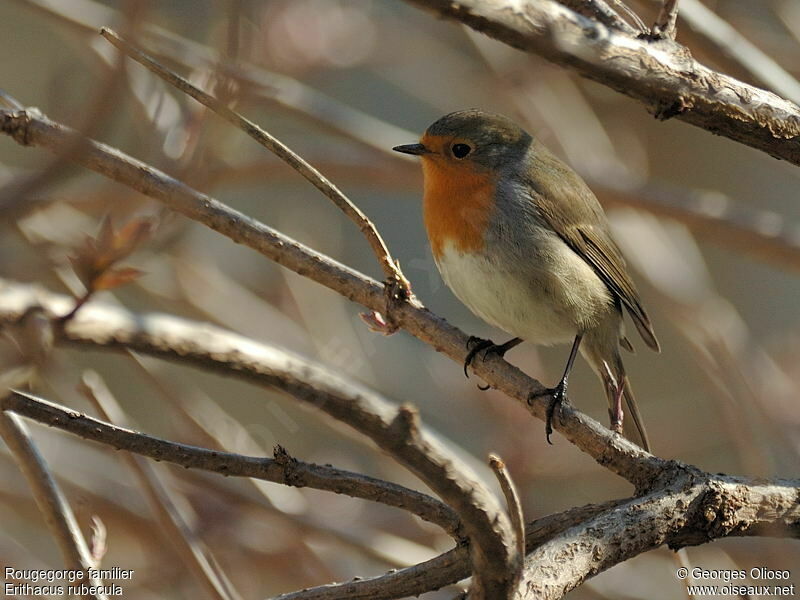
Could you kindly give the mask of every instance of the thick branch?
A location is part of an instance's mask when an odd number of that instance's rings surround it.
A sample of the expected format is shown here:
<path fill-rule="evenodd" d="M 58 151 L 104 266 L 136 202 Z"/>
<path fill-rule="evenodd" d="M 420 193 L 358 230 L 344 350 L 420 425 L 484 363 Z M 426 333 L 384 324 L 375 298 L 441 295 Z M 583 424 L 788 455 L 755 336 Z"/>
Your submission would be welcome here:
<path fill-rule="evenodd" d="M 351 582 L 324 585 L 282 595 L 273 600 L 337 600 L 346 598 L 348 600 L 386 600 L 408 596 L 414 596 L 455 583 L 469 576 L 467 547 L 459 546 L 434 558 L 419 564 L 380 576 Z M 566 530 L 622 503 L 622 501 L 612 501 L 601 504 L 575 507 L 562 512 L 540 518 L 528 524 L 525 529 L 526 550 L 530 552 Z"/>
<path fill-rule="evenodd" d="M 749 77 L 795 103 L 800 102 L 800 82 L 776 61 L 699 0 L 683 0 L 681 6 L 681 17 L 694 31 L 702 36 L 745 71 Z"/>
<path fill-rule="evenodd" d="M 90 141 L 86 153 L 72 157 L 75 162 L 126 185 L 211 228 L 239 243 L 244 244 L 276 262 L 333 290 L 347 298 L 376 311 L 385 309 L 385 288 L 381 284 L 350 268 L 235 210 L 165 174 L 102 143 Z M 638 486 L 645 486 L 663 470 L 662 462 L 570 406 L 563 406 L 560 419 L 555 420 L 554 427 L 573 443 L 607 468 Z M 394 307 L 393 320 L 410 333 L 462 365 L 465 358 L 468 336 L 424 308 L 415 299 Z M 530 392 L 543 392 L 545 387 L 499 357 L 491 356 L 474 364 L 473 371 L 485 381 L 521 403 L 540 419 L 544 420 L 547 403 L 545 396 L 530 402 Z M 47 119 L 34 109 L 23 111 L 0 110 L 0 130 L 24 145 L 40 145 L 57 152 L 71 139 L 72 130 Z"/>
<path fill-rule="evenodd" d="M 749 535 L 765 535 L 800 537 L 800 502 L 798 496 L 800 481 L 747 481 L 731 477 L 710 475 L 691 468 L 682 472 L 666 487 L 644 497 L 633 499 L 584 522 L 545 543 L 527 556 L 518 598 L 557 599 L 598 573 L 648 550 L 667 544 L 673 549 L 700 544 L 726 536 Z"/>
<path fill-rule="evenodd" d="M 582 16 L 551 0 L 518 3 L 507 0 L 405 0 L 411 4 L 458 21 L 516 48 L 539 55 L 557 64 L 570 67 L 580 74 L 610 87 L 643 103 L 659 120 L 673 117 L 765 152 L 800 166 L 800 107 L 776 95 L 712 70 L 693 59 L 686 48 L 670 40 L 650 41 L 629 36 Z"/>

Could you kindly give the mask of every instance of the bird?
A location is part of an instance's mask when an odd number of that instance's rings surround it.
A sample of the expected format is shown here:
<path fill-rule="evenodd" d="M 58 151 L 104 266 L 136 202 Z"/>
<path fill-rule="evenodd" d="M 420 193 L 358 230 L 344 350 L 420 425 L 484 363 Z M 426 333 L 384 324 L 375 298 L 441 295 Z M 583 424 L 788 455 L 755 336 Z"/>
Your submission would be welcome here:
<path fill-rule="evenodd" d="M 627 311 L 646 346 L 660 353 L 659 343 L 621 252 L 612 237 L 607 216 L 585 180 L 509 117 L 476 109 L 448 113 L 429 126 L 418 143 L 395 146 L 394 151 L 420 157 L 423 174 L 423 218 L 433 258 L 445 283 L 476 316 L 515 337 L 502 344 L 470 336 L 464 367 L 465 374 L 479 353 L 503 355 L 524 341 L 546 346 L 573 342 L 563 375 L 556 386 L 530 396 L 550 395 L 546 418 L 546 435 L 549 443 L 554 412 L 566 398 L 568 379 L 579 351 L 602 382 L 609 405 L 611 430 L 623 434 L 623 398 L 634 423 L 640 446 L 649 451 L 650 444 L 619 349 L 634 350 L 624 331 L 623 310 Z"/>

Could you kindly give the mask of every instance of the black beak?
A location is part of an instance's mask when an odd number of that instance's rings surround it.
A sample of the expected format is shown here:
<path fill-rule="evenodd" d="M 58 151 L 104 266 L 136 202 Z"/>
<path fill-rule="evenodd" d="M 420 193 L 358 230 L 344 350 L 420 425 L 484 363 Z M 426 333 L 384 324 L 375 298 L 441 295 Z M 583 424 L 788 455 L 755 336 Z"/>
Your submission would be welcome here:
<path fill-rule="evenodd" d="M 401 145 L 393 147 L 393 150 L 402 153 L 413 155 L 423 155 L 431 152 L 425 146 L 419 143 L 413 144 Z"/>

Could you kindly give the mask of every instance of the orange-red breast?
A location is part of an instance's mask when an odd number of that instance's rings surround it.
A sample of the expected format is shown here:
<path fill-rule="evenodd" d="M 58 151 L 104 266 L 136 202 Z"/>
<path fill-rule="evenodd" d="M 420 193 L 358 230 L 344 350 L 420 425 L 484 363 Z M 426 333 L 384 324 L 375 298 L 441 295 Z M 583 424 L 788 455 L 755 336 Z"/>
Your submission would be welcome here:
<path fill-rule="evenodd" d="M 484 339 L 473 343 L 465 361 L 465 370 L 480 350 L 501 355 L 525 339 L 541 345 L 574 342 L 561 382 L 552 390 L 547 427 L 549 441 L 553 410 L 565 396 L 568 379 L 578 348 L 602 381 L 609 403 L 612 429 L 621 433 L 623 420 L 622 399 L 626 402 L 644 448 L 650 446 L 620 355 L 620 346 L 633 350 L 624 333 L 622 308 L 626 308 L 645 343 L 658 352 L 659 344 L 618 247 L 612 239 L 606 215 L 583 179 L 509 118 L 477 110 L 467 110 L 446 115 L 431 125 L 418 143 L 394 147 L 396 151 L 421 157 L 424 177 L 424 220 L 434 258 L 445 283 L 476 315 L 516 337 L 501 346 Z"/>

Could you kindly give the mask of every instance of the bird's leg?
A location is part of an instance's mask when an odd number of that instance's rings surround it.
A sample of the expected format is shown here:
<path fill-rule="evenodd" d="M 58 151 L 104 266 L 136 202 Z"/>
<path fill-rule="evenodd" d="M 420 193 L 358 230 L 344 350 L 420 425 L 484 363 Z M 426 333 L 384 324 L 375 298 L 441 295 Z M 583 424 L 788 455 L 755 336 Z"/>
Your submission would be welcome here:
<path fill-rule="evenodd" d="M 611 430 L 622 435 L 623 432 L 623 422 L 624 416 L 622 402 L 625 385 L 625 379 L 623 379 L 614 389 L 614 407 L 612 412 L 611 410 Z"/>
<path fill-rule="evenodd" d="M 552 425 L 553 418 L 556 407 L 560 406 L 566 396 L 569 375 L 573 367 L 582 338 L 582 333 L 578 333 L 575 338 L 572 347 L 562 378 L 556 387 L 552 388 L 547 388 L 540 392 L 534 393 L 529 397 L 529 403 L 534 398 L 546 395 L 550 395 L 550 401 L 547 408 L 546 415 L 546 434 L 547 442 L 551 444 L 550 436 L 553 432 Z"/>
<path fill-rule="evenodd" d="M 495 354 L 500 357 L 523 341 L 521 338 L 514 338 L 503 344 L 498 345 L 490 340 L 479 338 L 475 336 L 470 336 L 467 342 L 467 347 L 469 350 L 464 362 L 464 372 L 466 377 L 470 378 L 467 369 L 472 363 L 475 357 L 479 352 L 484 351 L 482 359 L 484 361 L 489 354 Z M 483 390 L 488 389 L 489 386 L 485 387 L 478 386 Z"/>

